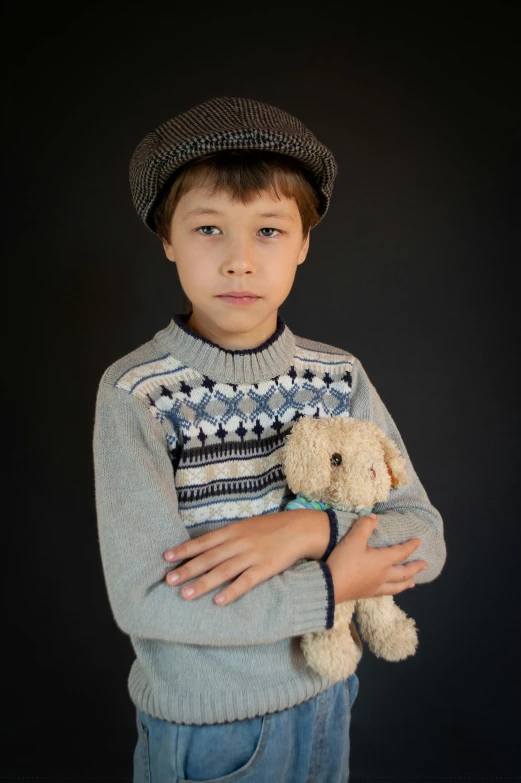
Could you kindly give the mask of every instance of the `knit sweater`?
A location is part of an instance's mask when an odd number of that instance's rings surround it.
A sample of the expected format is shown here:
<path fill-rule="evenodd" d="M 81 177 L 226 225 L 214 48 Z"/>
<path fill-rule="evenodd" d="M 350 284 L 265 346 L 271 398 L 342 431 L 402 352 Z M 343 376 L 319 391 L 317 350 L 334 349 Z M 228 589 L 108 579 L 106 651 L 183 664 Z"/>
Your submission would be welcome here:
<path fill-rule="evenodd" d="M 292 426 L 301 416 L 348 416 L 371 419 L 394 441 L 406 461 L 409 484 L 391 490 L 388 500 L 374 506 L 380 522 L 367 543 L 378 548 L 419 536 L 421 543 L 409 560 L 427 559 L 430 568 L 415 576 L 416 583 L 432 581 L 442 571 L 446 556 L 442 518 L 430 501 L 412 465 L 399 431 L 359 360 L 347 350 L 294 335 L 279 314 L 275 333 L 252 350 L 228 350 L 206 339 L 187 326 L 188 315 L 178 314 L 154 337 L 110 365 L 101 376 L 96 399 L 93 441 L 96 513 L 102 564 L 111 609 L 117 626 L 129 636 L 136 656 L 127 680 L 131 700 L 140 709 L 159 719 L 188 724 L 224 723 L 286 709 L 313 697 L 334 684 L 332 679 L 318 675 L 307 665 L 299 643 L 302 634 L 332 627 L 335 601 L 333 580 L 325 560 L 301 560 L 223 607 L 215 604 L 214 597 L 229 581 L 190 602 L 182 597 L 181 589 L 164 581 L 174 565 L 163 559 L 165 550 L 237 520 L 279 512 L 295 496 L 289 491 L 278 452 Z M 331 537 L 327 553 L 346 535 L 359 515 L 334 508 L 328 509 Z M 361 657 L 362 646 L 353 623 L 352 630 Z"/>

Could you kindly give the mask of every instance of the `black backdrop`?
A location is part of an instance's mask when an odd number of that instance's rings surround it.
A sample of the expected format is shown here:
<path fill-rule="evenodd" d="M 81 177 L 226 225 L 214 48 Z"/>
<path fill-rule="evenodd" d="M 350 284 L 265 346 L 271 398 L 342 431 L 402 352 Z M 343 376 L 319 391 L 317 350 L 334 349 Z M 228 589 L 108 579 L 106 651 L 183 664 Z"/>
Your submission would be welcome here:
<path fill-rule="evenodd" d="M 312 233 L 310 253 L 281 312 L 293 332 L 349 349 L 360 358 L 401 431 L 418 474 L 445 522 L 447 565 L 435 581 L 399 596 L 399 604 L 417 621 L 421 641 L 416 657 L 394 665 L 366 653 L 359 667 L 360 688 L 351 723 L 351 779 L 475 779 L 521 775 L 519 748 L 519 522 L 515 490 L 519 487 L 518 292 L 514 274 L 518 262 L 519 106 L 515 76 L 520 26 L 514 3 L 448 5 L 347 3 L 341 9 L 227 4 L 202 9 L 176 4 L 76 3 L 68 7 L 6 3 L 4 43 L 13 45 L 6 64 L 5 263 L 12 276 L 8 329 L 12 354 L 7 372 L 4 453 L 9 456 L 6 481 L 15 499 L 5 517 L 4 705 L 0 777 L 131 780 L 136 717 L 125 686 L 133 655 L 129 639 L 116 627 L 108 603 L 97 542 L 91 446 L 96 386 L 105 367 L 162 329 L 183 304 L 175 269 L 133 211 L 127 179 L 129 155 L 143 135 L 168 117 L 216 95 L 248 95 L 296 113 L 333 151 L 340 167 L 329 214 Z"/>

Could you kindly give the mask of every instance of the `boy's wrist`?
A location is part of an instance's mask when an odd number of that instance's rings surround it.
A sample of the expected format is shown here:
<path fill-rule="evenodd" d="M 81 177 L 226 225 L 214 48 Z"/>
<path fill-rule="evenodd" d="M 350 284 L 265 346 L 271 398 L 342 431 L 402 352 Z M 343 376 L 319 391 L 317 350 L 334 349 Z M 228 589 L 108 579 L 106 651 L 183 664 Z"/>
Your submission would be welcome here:
<path fill-rule="evenodd" d="M 316 560 L 325 560 L 336 544 L 337 532 L 336 518 L 334 512 L 330 514 L 330 508 L 326 511 L 314 509 L 302 509 L 298 511 L 298 515 L 302 515 L 297 523 L 300 534 L 304 533 L 303 538 L 303 550 L 302 557 L 307 559 Z M 285 513 L 294 513 L 290 511 Z"/>

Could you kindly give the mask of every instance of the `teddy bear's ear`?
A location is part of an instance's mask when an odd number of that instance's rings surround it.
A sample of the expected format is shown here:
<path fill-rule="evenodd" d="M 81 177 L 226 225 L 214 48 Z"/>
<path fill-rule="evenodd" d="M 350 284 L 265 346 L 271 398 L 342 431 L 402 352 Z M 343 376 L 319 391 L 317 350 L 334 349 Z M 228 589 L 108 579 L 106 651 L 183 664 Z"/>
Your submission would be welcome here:
<path fill-rule="evenodd" d="M 299 419 L 286 438 L 286 442 L 282 450 L 281 457 L 289 487 L 296 495 L 300 492 L 311 498 L 317 499 L 321 492 L 328 488 L 331 481 L 331 457 L 329 441 L 325 420 L 312 417 Z"/>
<path fill-rule="evenodd" d="M 380 438 L 384 451 L 384 458 L 391 477 L 391 482 L 392 486 L 398 488 L 408 484 L 408 478 L 406 470 L 406 464 L 405 460 L 401 455 L 395 443 L 381 432 Z"/>

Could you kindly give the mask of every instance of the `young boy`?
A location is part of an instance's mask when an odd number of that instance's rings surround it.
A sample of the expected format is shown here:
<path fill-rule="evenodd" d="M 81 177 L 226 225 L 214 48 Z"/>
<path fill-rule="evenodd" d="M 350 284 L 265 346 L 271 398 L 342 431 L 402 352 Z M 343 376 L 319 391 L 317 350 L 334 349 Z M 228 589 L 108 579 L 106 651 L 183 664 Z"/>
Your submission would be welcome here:
<path fill-rule="evenodd" d="M 150 340 L 107 367 L 98 386 L 93 443 L 99 541 L 109 600 L 117 624 L 130 638 L 136 655 L 127 684 L 135 707 L 138 739 L 134 755 L 134 781 L 218 781 L 339 783 L 348 780 L 350 712 L 359 687 L 356 673 L 340 683 L 317 675 L 306 663 L 299 644 L 302 633 L 332 628 L 335 604 L 348 599 L 396 594 L 419 582 L 430 582 L 442 571 L 446 556 L 442 520 L 419 481 L 396 426 L 357 357 L 343 349 L 294 335 L 278 313 L 308 252 L 310 233 L 327 211 L 337 168 L 333 155 L 298 119 L 275 107 L 246 98 L 213 98 L 167 121 L 143 139 L 131 157 L 130 180 L 134 204 L 145 225 L 161 239 L 167 258 L 175 264 L 190 310 L 176 316 Z M 374 508 L 376 515 L 306 509 L 283 510 L 291 497 L 277 452 L 299 417 L 334 415 L 373 419 L 396 444 L 406 461 L 409 483 Z M 362 657 L 362 646 L 353 623 L 351 629 Z"/>

